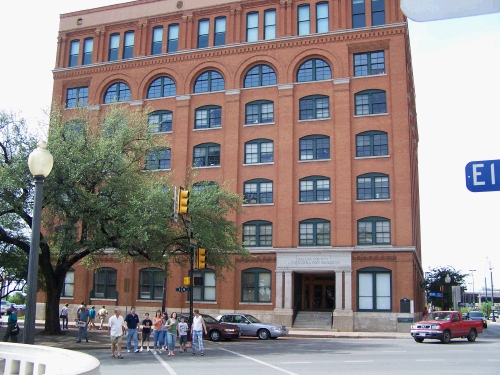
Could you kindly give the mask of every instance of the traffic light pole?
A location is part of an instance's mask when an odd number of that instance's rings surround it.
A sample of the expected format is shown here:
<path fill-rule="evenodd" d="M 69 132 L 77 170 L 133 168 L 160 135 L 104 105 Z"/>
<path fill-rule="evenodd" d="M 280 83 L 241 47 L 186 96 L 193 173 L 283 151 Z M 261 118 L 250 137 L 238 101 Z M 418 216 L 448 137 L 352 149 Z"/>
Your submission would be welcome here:
<path fill-rule="evenodd" d="M 190 296 L 189 300 L 190 306 L 189 327 L 191 330 L 193 318 L 193 300 L 194 278 L 194 254 L 196 245 L 195 245 L 190 242 L 190 287 L 189 296 Z"/>

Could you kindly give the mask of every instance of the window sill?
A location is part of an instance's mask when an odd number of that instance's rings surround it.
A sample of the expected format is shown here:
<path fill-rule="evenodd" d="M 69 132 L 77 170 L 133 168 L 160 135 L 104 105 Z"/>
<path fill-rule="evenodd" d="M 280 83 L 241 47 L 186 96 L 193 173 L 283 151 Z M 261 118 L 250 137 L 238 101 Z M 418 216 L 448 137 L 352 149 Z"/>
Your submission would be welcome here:
<path fill-rule="evenodd" d="M 153 132 L 148 132 L 153 135 L 169 134 L 173 133 L 173 131 L 171 130 L 167 131 L 163 131 Z"/>
<path fill-rule="evenodd" d="M 268 162 L 266 163 L 253 163 L 245 164 L 244 162 L 243 166 L 250 166 L 265 165 L 274 165 L 274 162 Z"/>
<path fill-rule="evenodd" d="M 60 300 L 72 300 L 75 298 L 72 296 L 62 296 L 61 295 Z"/>
<path fill-rule="evenodd" d="M 369 159 L 384 158 L 388 158 L 391 156 L 389 155 L 378 155 L 374 156 L 369 156 L 355 157 L 355 160 L 364 159 Z"/>
<path fill-rule="evenodd" d="M 106 301 L 113 302 L 117 302 L 117 299 L 102 298 L 96 297 L 94 297 L 89 300 L 91 301 L 96 301 L 94 300 L 101 301 Z"/>
<path fill-rule="evenodd" d="M 150 101 L 163 99 L 170 98 L 176 98 L 176 95 L 172 95 L 170 96 L 166 96 L 154 98 L 149 98 L 143 99 L 146 101 Z"/>
<path fill-rule="evenodd" d="M 391 198 L 373 198 L 369 199 L 361 199 L 363 200 L 358 199 L 354 202 L 390 202 L 391 200 Z"/>
<path fill-rule="evenodd" d="M 266 122 L 264 123 L 258 123 L 246 124 L 242 125 L 245 127 L 260 126 L 271 125 L 275 125 L 275 122 Z"/>
<path fill-rule="evenodd" d="M 239 302 L 239 305 L 242 306 L 252 305 L 267 306 L 273 306 L 273 303 L 269 302 Z"/>
<path fill-rule="evenodd" d="M 208 166 L 193 166 L 193 169 L 206 169 L 215 168 L 219 168 L 222 166 L 218 165 L 212 165 Z"/>
<path fill-rule="evenodd" d="M 193 131 L 202 131 L 213 130 L 222 129 L 222 126 L 216 126 L 216 127 L 200 128 L 194 128 Z"/>
<path fill-rule="evenodd" d="M 369 114 L 363 115 L 354 115 L 354 118 L 372 117 L 381 116 L 388 116 L 388 115 L 387 111 L 386 113 Z"/>
<path fill-rule="evenodd" d="M 261 207 L 262 206 L 274 206 L 274 203 L 245 203 L 247 204 L 242 204 L 243 207 L 248 207 L 257 206 Z"/>
<path fill-rule="evenodd" d="M 299 205 L 310 204 L 328 204 L 333 202 L 330 200 L 326 200 L 324 201 L 312 201 L 302 202 L 298 202 Z"/>
<path fill-rule="evenodd" d="M 331 160 L 331 158 L 327 158 L 329 159 L 314 159 L 300 160 L 297 162 L 301 163 L 318 162 L 332 161 Z"/>
<path fill-rule="evenodd" d="M 375 74 L 359 76 L 354 76 L 350 78 L 354 79 L 367 78 L 373 77 L 386 76 L 388 75 L 387 72 L 383 72 L 385 73 Z"/>
<path fill-rule="evenodd" d="M 160 169 L 148 170 L 144 170 L 141 172 L 148 173 L 153 173 L 158 172 L 171 171 L 171 168 L 166 168 L 168 169 Z"/>
<path fill-rule="evenodd" d="M 219 303 L 216 301 L 209 301 L 197 300 L 193 300 L 194 303 L 205 304 L 217 305 Z M 188 301 L 186 301 L 184 302 L 188 304 L 190 303 L 189 299 Z"/>
<path fill-rule="evenodd" d="M 310 119 L 306 119 L 298 120 L 299 123 L 308 122 L 326 121 L 331 120 L 331 118 L 332 117 L 327 117 L 329 118 L 320 118 Z"/>

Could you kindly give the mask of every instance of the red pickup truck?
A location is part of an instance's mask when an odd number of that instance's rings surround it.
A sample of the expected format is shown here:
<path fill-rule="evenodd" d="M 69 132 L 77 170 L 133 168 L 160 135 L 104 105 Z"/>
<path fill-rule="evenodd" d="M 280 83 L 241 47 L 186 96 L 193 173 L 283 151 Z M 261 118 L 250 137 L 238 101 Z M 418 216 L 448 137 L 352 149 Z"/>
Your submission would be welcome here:
<path fill-rule="evenodd" d="M 464 338 L 466 337 L 469 342 L 474 342 L 476 339 L 478 334 L 483 332 L 483 322 L 480 320 L 464 320 L 460 311 L 437 311 L 428 314 L 424 320 L 411 325 L 411 335 L 417 343 L 422 343 L 426 339 L 437 339 L 444 343 L 449 343 L 452 338 Z"/>

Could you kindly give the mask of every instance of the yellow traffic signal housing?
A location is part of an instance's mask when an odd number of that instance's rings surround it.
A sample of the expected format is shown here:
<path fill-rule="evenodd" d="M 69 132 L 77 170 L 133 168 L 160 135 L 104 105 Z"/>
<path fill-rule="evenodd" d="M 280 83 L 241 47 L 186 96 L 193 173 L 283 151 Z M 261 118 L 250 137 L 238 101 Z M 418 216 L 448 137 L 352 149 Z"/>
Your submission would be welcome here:
<path fill-rule="evenodd" d="M 186 286 L 190 286 L 191 284 L 191 278 L 189 277 L 184 277 L 183 282 L 184 280 L 184 285 Z"/>
<path fill-rule="evenodd" d="M 206 249 L 202 248 L 198 248 L 197 257 L 197 263 L 198 269 L 204 269 L 206 266 Z"/>
<path fill-rule="evenodd" d="M 179 192 L 178 201 L 178 213 L 181 214 L 188 214 L 189 196 L 189 191 L 184 189 L 180 188 Z"/>

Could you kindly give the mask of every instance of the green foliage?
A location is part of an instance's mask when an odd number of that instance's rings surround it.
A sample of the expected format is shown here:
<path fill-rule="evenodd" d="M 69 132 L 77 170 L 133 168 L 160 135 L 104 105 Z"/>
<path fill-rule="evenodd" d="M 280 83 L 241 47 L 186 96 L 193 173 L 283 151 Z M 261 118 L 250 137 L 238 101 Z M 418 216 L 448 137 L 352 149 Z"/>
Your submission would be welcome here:
<path fill-rule="evenodd" d="M 8 301 L 13 304 L 20 305 L 22 305 L 26 303 L 26 299 L 24 295 L 18 292 L 15 293 L 9 296 Z"/>
<path fill-rule="evenodd" d="M 434 292 L 441 293 L 442 289 L 444 292 L 444 298 L 438 297 L 429 297 L 434 306 L 438 306 L 442 308 L 451 309 L 453 306 L 451 290 L 451 286 L 460 286 L 462 294 L 466 288 L 466 280 L 467 274 L 463 274 L 457 271 L 451 266 L 439 267 L 429 270 L 425 280 L 420 285 L 422 289 L 428 293 Z M 450 278 L 450 283 L 446 283 L 446 278 L 448 274 Z"/>

